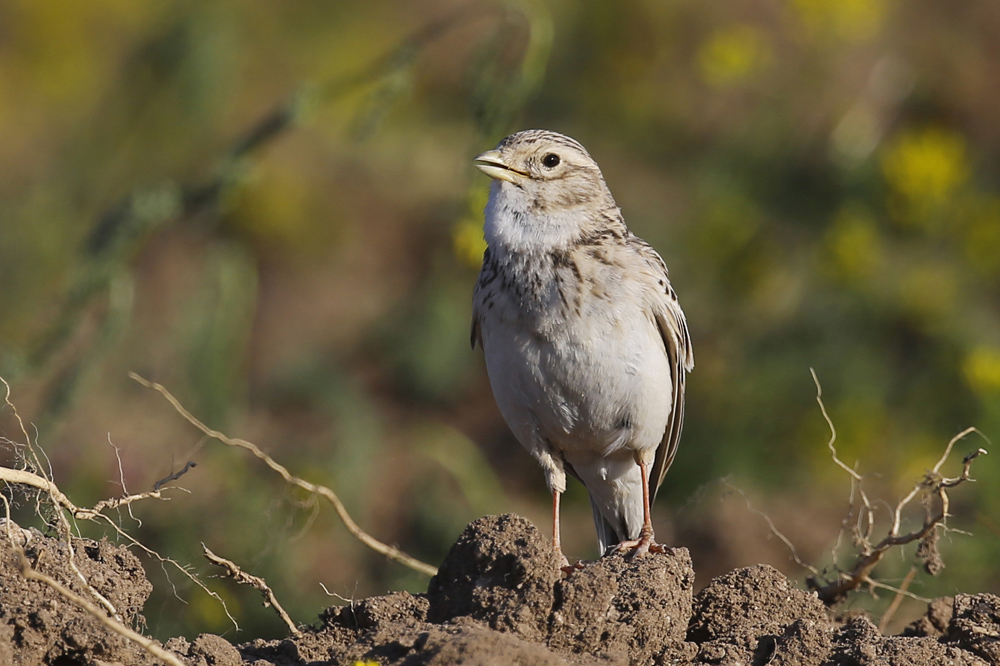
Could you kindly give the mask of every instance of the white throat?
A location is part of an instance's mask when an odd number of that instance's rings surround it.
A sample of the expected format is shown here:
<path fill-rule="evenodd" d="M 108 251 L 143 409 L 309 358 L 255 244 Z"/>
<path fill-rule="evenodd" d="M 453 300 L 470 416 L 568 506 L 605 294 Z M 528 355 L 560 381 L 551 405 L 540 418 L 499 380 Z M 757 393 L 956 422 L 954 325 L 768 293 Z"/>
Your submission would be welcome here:
<path fill-rule="evenodd" d="M 489 198 L 485 210 L 484 236 L 489 247 L 502 247 L 507 250 L 522 253 L 537 253 L 570 246 L 580 235 L 581 227 L 580 210 L 550 211 L 543 213 L 533 210 L 528 196 L 514 185 L 506 182 L 494 181 L 491 185 Z"/>

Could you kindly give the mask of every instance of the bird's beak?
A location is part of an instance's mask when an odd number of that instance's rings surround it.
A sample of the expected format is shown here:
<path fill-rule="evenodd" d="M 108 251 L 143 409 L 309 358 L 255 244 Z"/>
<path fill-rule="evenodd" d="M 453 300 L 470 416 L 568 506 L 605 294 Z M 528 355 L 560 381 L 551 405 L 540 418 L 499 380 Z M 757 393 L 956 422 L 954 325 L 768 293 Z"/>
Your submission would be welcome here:
<path fill-rule="evenodd" d="M 491 150 L 481 154 L 475 158 L 475 166 L 492 178 L 499 180 L 515 183 L 522 178 L 527 177 L 528 174 L 512 168 L 505 163 L 499 150 Z"/>

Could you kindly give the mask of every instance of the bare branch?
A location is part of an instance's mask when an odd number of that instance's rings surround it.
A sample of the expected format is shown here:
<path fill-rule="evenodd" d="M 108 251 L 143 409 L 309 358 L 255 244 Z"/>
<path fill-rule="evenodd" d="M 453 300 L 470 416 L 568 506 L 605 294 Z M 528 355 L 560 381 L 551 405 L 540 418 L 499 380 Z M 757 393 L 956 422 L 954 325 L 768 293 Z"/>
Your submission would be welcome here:
<path fill-rule="evenodd" d="M 204 555 L 208 561 L 225 569 L 228 576 L 240 584 L 248 585 L 260 591 L 264 599 L 264 607 L 273 607 L 279 616 L 288 628 L 291 634 L 297 637 L 301 636 L 301 632 L 277 600 L 273 592 L 264 579 L 244 572 L 240 567 L 230 560 L 218 556 L 202 543 Z"/>
<path fill-rule="evenodd" d="M 124 495 L 129 495 L 126 483 L 122 460 L 119 447 L 113 444 L 110 433 L 108 435 L 108 443 L 113 449 L 117 460 L 120 483 Z M 126 510 L 130 518 L 136 522 L 138 528 L 142 528 L 142 522 L 132 511 L 131 503 L 126 505 Z"/>
<path fill-rule="evenodd" d="M 4 384 L 5 390 L 4 403 L 11 409 L 18 423 L 26 443 L 30 443 L 31 440 L 27 433 L 25 426 L 19 414 L 15 405 L 10 400 L 10 396 L 11 390 L 9 385 L 3 377 L 0 377 L 0 383 Z"/>
<path fill-rule="evenodd" d="M 851 532 L 859 554 L 851 570 L 846 572 L 838 569 L 837 579 L 820 581 L 816 574 L 807 578 L 807 584 L 829 606 L 842 600 L 847 593 L 863 585 L 893 589 L 872 579 L 870 574 L 885 554 L 892 548 L 919 541 L 917 557 L 923 560 L 925 570 L 933 575 L 943 566 L 936 547 L 939 530 L 947 530 L 950 500 L 947 490 L 966 482 L 974 482 L 970 477 L 971 462 L 987 450 L 980 448 L 964 457 L 962 474 L 954 478 L 942 477 L 940 470 L 952 452 L 956 443 L 974 432 L 986 439 L 976 428 L 970 427 L 956 435 L 950 440 L 938 462 L 894 507 L 887 504 L 891 521 L 885 537 L 873 545 L 872 538 L 876 524 L 874 507 L 861 485 L 863 477 L 857 470 L 851 468 L 840 459 L 836 450 L 836 430 L 822 399 L 822 388 L 814 369 L 809 369 L 817 390 L 816 399 L 831 434 L 828 444 L 834 462 L 851 476 L 850 512 L 842 524 L 841 532 L 833 551 L 834 566 L 844 531 L 855 512 L 856 496 L 861 500 Z M 925 517 L 921 527 L 906 534 L 900 534 L 904 511 L 917 496 L 924 497 Z M 908 582 L 897 593 L 897 601 L 900 596 L 914 596 L 904 590 Z M 940 507 L 936 512 L 933 508 L 935 498 Z"/>
<path fill-rule="evenodd" d="M 880 589 L 918 601 L 926 604 L 930 603 L 932 599 L 915 594 L 901 587 L 896 587 L 871 578 L 867 578 L 862 583 L 872 589 Z"/>
<path fill-rule="evenodd" d="M 221 442 L 226 445 L 247 450 L 280 476 L 287 483 L 324 498 L 332 504 L 338 516 L 351 534 L 369 548 L 390 559 L 421 573 L 431 576 L 436 575 L 437 571 L 435 567 L 416 559 L 400 550 L 373 537 L 357 525 L 336 493 L 326 486 L 311 483 L 294 475 L 285 467 L 276 461 L 251 442 L 242 439 L 229 437 L 223 433 L 210 428 L 195 417 L 161 384 L 149 381 L 130 371 L 129 376 L 143 386 L 159 392 L 183 418 L 206 435 Z"/>
<path fill-rule="evenodd" d="M 190 580 L 207 594 L 217 600 L 234 626 L 239 630 L 239 625 L 220 596 L 209 588 L 190 570 L 173 559 L 165 557 L 136 539 L 101 511 L 107 508 L 115 508 L 143 499 L 158 499 L 166 501 L 170 499 L 161 495 L 163 491 L 171 488 L 101 501 L 93 508 L 78 508 L 52 481 L 33 473 L 23 470 L 0 467 L 0 481 L 34 487 L 46 493 L 55 508 L 69 512 L 74 519 L 100 522 L 113 529 L 118 536 L 165 565 L 169 564 Z M 69 539 L 69 534 L 64 530 L 64 538 Z M 109 611 L 114 612 L 109 603 Z M 57 514 L 65 520 L 61 513 Z"/>
<path fill-rule="evenodd" d="M 117 611 L 107 599 L 91 586 L 76 565 L 70 524 L 66 517 L 65 512 L 74 520 L 83 520 L 97 522 L 111 528 L 118 537 L 160 562 L 164 569 L 168 563 L 206 593 L 218 601 L 235 628 L 239 631 L 239 625 L 230 612 L 224 600 L 215 592 L 210 589 L 187 567 L 170 558 L 164 557 L 135 538 L 102 511 L 109 509 L 115 509 L 145 499 L 169 500 L 161 493 L 174 488 L 164 488 L 148 492 L 103 500 L 91 508 L 76 506 L 58 487 L 52 480 L 39 471 L 42 467 L 37 448 L 33 446 L 23 422 L 15 407 L 9 399 L 10 387 L 1 376 L 0 381 L 6 387 L 5 404 L 13 411 L 26 442 L 21 448 L 29 451 L 34 459 L 33 463 L 22 456 L 28 469 L 19 469 L 0 467 L 0 480 L 7 483 L 31 487 L 39 490 L 36 512 L 41 513 L 41 497 L 47 497 L 55 512 L 56 525 L 66 544 L 69 552 L 69 565 L 98 602 L 112 615 L 117 615 Z"/>
<path fill-rule="evenodd" d="M 808 586 L 816 591 L 825 604 L 831 605 L 840 601 L 849 592 L 866 583 L 873 583 L 870 574 L 885 555 L 891 548 L 917 542 L 926 543 L 932 548 L 937 529 L 945 527 L 948 516 L 949 498 L 947 490 L 963 483 L 974 481 L 969 477 L 972 461 L 987 451 L 981 448 L 965 456 L 963 463 L 963 470 L 960 476 L 952 479 L 942 478 L 938 472 L 940 463 L 905 497 L 898 503 L 893 512 L 893 523 L 885 537 L 872 546 L 866 539 L 862 544 L 862 551 L 851 571 L 840 573 L 837 579 L 820 583 L 814 576 L 807 579 Z M 931 510 L 929 504 L 922 526 L 906 534 L 899 534 L 899 527 L 903 510 L 921 490 L 930 498 L 937 498 L 941 508 L 936 511 Z M 961 437 L 977 431 L 970 428 L 949 442 L 949 448 Z"/>
<path fill-rule="evenodd" d="M 145 499 L 156 499 L 168 501 L 169 497 L 164 497 L 161 490 L 102 500 L 90 508 L 76 506 L 58 487 L 55 483 L 44 477 L 28 471 L 4 467 L 0 467 L 0 480 L 12 484 L 19 484 L 36 488 L 48 494 L 52 500 L 54 505 L 66 510 L 77 520 L 95 520 L 100 518 L 107 519 L 101 512 L 109 508 L 113 509 L 129 505 L 134 502 Z"/>
<path fill-rule="evenodd" d="M 851 477 L 850 510 L 841 527 L 841 533 L 832 552 L 834 563 L 837 559 L 837 550 L 842 540 L 843 532 L 854 513 L 855 495 L 860 498 L 863 509 L 858 511 L 855 524 L 850 530 L 854 544 L 860 548 L 864 549 L 870 538 L 875 524 L 874 509 L 871 502 L 861 485 L 862 475 L 842 461 L 839 457 L 835 445 L 837 438 L 836 429 L 822 398 L 822 387 L 814 369 L 810 367 L 810 373 L 816 387 L 816 399 L 824 419 L 829 427 L 831 434 L 827 444 L 834 463 L 848 473 Z"/>
<path fill-rule="evenodd" d="M 832 456 L 834 462 L 848 473 L 854 480 L 859 481 L 862 479 L 861 475 L 839 459 L 835 446 L 837 436 L 836 429 L 822 399 L 822 388 L 814 368 L 809 369 L 817 390 L 816 400 L 819 405 L 822 414 L 831 432 L 831 436 L 828 442 L 828 446 L 831 452 Z"/>

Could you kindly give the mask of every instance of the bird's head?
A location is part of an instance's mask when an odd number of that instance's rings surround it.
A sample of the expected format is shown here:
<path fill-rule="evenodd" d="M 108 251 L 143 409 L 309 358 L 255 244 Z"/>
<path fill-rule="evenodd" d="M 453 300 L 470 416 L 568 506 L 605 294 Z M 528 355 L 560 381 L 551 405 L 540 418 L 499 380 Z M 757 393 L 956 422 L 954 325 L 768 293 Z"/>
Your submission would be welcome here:
<path fill-rule="evenodd" d="M 536 214 L 544 215 L 584 206 L 603 205 L 610 196 L 598 165 L 578 142 L 567 136 L 547 130 L 527 130 L 510 135 L 501 141 L 495 149 L 481 154 L 475 159 L 477 167 L 496 181 L 494 187 L 514 204 L 520 203 Z"/>

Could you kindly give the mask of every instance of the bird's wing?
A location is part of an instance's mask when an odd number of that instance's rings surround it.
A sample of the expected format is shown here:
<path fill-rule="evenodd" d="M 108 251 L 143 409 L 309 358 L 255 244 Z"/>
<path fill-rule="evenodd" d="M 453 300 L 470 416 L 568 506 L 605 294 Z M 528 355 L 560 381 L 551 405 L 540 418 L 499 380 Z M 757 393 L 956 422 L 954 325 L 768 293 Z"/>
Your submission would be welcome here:
<path fill-rule="evenodd" d="M 472 349 L 475 349 L 477 342 L 481 348 L 482 346 L 482 338 L 480 325 L 480 321 L 477 309 L 474 306 L 471 326 L 470 341 Z"/>
<path fill-rule="evenodd" d="M 483 344 L 480 319 L 480 304 L 484 296 L 484 291 L 492 282 L 495 276 L 495 268 L 491 259 L 492 258 L 488 247 L 484 253 L 483 265 L 474 290 L 473 301 L 473 308 L 470 339 L 472 348 L 475 349 L 477 342 L 482 349 Z"/>
<path fill-rule="evenodd" d="M 684 413 L 686 373 L 694 368 L 693 352 L 685 316 L 680 306 L 676 295 L 669 281 L 668 271 L 661 257 L 647 243 L 632 235 L 628 241 L 644 259 L 649 271 L 648 276 L 654 280 L 651 304 L 652 313 L 660 332 L 670 364 L 673 403 L 670 417 L 661 442 L 657 449 L 650 473 L 650 483 L 655 493 L 662 483 L 676 453 L 683 425 Z"/>

